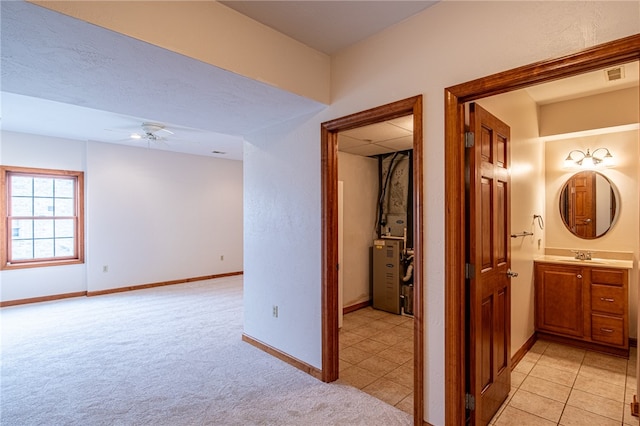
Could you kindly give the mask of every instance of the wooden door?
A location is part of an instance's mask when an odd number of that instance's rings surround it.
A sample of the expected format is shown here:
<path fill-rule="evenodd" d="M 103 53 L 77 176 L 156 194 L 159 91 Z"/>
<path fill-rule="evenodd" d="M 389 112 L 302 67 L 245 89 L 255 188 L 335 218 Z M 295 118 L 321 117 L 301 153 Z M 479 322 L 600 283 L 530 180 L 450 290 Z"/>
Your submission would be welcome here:
<path fill-rule="evenodd" d="M 469 184 L 467 193 L 469 234 L 468 271 L 468 303 L 469 327 L 467 339 L 468 360 L 467 373 L 467 418 L 470 424 L 486 426 L 507 397 L 510 390 L 511 355 L 510 350 L 510 301 L 511 297 L 509 269 L 510 265 L 510 206 L 509 147 L 510 127 L 473 102 L 470 106 L 469 122 L 474 141 L 473 147 L 467 149 L 467 161 L 469 176 Z"/>
<path fill-rule="evenodd" d="M 576 174 L 571 178 L 570 187 L 573 188 L 574 208 L 574 214 L 573 218 L 575 227 L 574 231 L 576 235 L 586 238 L 594 238 L 596 226 L 595 201 L 595 173 L 589 171 L 585 171 Z"/>

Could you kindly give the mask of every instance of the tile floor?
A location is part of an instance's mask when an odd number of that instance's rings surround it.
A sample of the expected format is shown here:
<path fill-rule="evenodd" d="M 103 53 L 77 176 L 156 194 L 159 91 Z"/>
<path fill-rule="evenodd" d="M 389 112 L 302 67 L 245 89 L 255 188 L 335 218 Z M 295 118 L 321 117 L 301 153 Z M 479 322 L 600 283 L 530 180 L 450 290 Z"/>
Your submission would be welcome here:
<path fill-rule="evenodd" d="M 339 334 L 339 382 L 353 386 L 408 413 L 413 413 L 413 321 L 411 317 L 393 314 L 367 307 L 344 315 L 343 324 Z"/>
<path fill-rule="evenodd" d="M 620 425 L 639 425 L 638 418 L 631 415 L 629 404 L 636 393 L 636 348 L 632 348 L 629 360 L 546 341 L 539 340 L 512 371 L 512 388 L 508 398 L 492 420 L 490 425 L 592 425 L 597 426 Z M 339 337 L 340 359 L 340 377 L 339 382 L 353 386 L 409 413 L 413 411 L 413 321 L 411 317 L 396 315 L 368 307 L 345 315 Z"/>
<path fill-rule="evenodd" d="M 540 340 L 537 342 L 512 371 L 512 388 L 508 398 L 492 420 L 490 425 L 595 425 L 599 426 L 616 425 L 638 425 L 638 418 L 631 415 L 630 405 L 636 392 L 636 348 L 632 348 L 629 360 Z"/>

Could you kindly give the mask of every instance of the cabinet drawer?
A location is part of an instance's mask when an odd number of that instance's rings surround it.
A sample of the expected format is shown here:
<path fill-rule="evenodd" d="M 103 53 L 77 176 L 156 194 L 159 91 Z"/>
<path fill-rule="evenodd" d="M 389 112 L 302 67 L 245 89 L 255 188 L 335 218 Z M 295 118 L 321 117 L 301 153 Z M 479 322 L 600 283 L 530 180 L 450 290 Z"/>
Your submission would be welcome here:
<path fill-rule="evenodd" d="M 592 314 L 592 328 L 591 336 L 593 341 L 616 345 L 620 346 L 624 346 L 623 319 L 619 317 L 615 317 L 603 315 Z"/>
<path fill-rule="evenodd" d="M 612 270 L 592 269 L 591 274 L 591 282 L 593 283 L 608 284 L 613 285 L 622 286 L 625 280 L 625 270 Z"/>
<path fill-rule="evenodd" d="M 612 285 L 591 284 L 591 307 L 593 311 L 604 312 L 619 315 L 624 315 L 625 302 L 624 298 L 623 287 L 611 286 Z"/>

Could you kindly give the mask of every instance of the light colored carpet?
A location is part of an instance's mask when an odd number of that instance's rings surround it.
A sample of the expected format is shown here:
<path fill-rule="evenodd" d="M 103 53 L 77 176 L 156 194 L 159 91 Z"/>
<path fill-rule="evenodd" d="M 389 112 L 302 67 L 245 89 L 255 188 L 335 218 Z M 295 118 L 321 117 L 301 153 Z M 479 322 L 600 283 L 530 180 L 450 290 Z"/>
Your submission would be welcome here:
<path fill-rule="evenodd" d="M 241 341 L 242 327 L 242 276 L 122 293 L 3 308 L 0 312 L 1 330 L 0 424 L 5 425 L 406 425 L 412 424 L 411 416 L 354 388 L 338 384 L 326 384 Z"/>

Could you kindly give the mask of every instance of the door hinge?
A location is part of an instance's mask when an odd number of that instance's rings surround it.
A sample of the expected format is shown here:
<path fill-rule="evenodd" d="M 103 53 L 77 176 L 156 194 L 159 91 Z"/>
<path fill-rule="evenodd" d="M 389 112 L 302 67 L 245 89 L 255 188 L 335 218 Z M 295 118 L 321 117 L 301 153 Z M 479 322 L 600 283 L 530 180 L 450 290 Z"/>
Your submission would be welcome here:
<path fill-rule="evenodd" d="M 475 269 L 474 265 L 469 263 L 465 263 L 465 279 L 473 279 L 475 276 Z"/>
<path fill-rule="evenodd" d="M 475 397 L 472 395 L 468 393 L 466 393 L 465 396 L 465 409 L 470 410 L 475 410 Z"/>
<path fill-rule="evenodd" d="M 465 148 L 469 148 L 474 147 L 475 141 L 475 136 L 473 132 L 466 131 L 464 135 L 465 147 Z"/>

